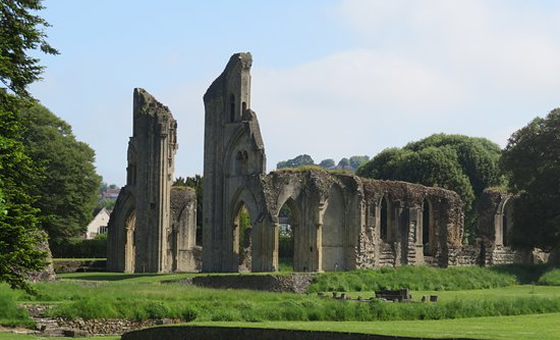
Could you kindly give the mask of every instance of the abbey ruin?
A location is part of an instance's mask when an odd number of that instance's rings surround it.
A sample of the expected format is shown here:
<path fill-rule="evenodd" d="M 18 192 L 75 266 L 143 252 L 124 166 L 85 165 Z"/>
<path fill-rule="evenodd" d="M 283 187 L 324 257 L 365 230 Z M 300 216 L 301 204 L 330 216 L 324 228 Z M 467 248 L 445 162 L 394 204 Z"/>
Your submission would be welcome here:
<path fill-rule="evenodd" d="M 508 247 L 506 233 L 511 224 L 510 196 L 488 192 L 480 212 L 479 228 L 481 235 L 475 245 L 463 246 L 463 204 L 456 193 L 448 190 L 401 182 L 365 179 L 352 175 L 312 169 L 295 169 L 266 173 L 265 149 L 256 113 L 251 108 L 251 74 L 252 56 L 248 53 L 238 53 L 231 57 L 224 71 L 211 85 L 204 96 L 205 113 L 203 221 L 199 221 L 202 225 L 203 238 L 202 257 L 196 243 L 196 203 L 194 193 L 186 189 L 172 188 L 177 128 L 177 123 L 167 108 L 142 89 L 134 90 L 133 132 L 128 149 L 127 184 L 121 191 L 109 225 L 108 270 L 114 271 L 159 273 L 181 271 L 232 272 L 244 271 L 265 272 L 277 271 L 279 267 L 279 238 L 282 231 L 289 230 L 293 238 L 293 271 L 314 272 L 359 269 L 408 264 L 424 264 L 441 266 L 484 265 L 528 260 Z M 245 229 L 241 227 L 241 211 L 248 213 L 251 227 Z M 288 224 L 280 216 L 283 209 L 290 209 Z"/>

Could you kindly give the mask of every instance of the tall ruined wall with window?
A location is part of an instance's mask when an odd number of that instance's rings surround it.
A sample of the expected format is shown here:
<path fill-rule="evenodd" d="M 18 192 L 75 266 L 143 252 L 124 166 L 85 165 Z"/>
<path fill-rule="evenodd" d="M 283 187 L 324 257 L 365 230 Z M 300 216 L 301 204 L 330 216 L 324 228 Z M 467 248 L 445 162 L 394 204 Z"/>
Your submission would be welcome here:
<path fill-rule="evenodd" d="M 174 223 L 171 213 L 171 196 L 174 167 L 174 158 L 177 148 L 176 122 L 168 108 L 159 102 L 145 90 L 136 88 L 133 97 L 133 134 L 129 141 L 128 150 L 127 185 L 121 190 L 108 224 L 108 240 L 107 269 L 111 271 L 138 272 L 168 272 L 176 270 L 182 265 L 177 262 L 178 245 L 177 236 L 184 237 L 173 230 L 175 225 L 185 226 L 185 223 Z"/>
<path fill-rule="evenodd" d="M 205 115 L 204 160 L 204 177 L 203 270 L 209 272 L 217 272 L 239 271 L 240 265 L 248 269 L 271 270 L 259 261 L 259 254 L 247 255 L 250 245 L 239 240 L 246 237 L 257 242 L 262 236 L 260 232 L 265 222 L 263 193 L 260 179 L 266 171 L 266 158 L 258 121 L 255 114 L 250 108 L 250 85 L 251 81 L 250 70 L 253 59 L 249 53 L 239 53 L 232 56 L 221 75 L 215 80 L 204 95 Z M 251 230 L 242 230 L 240 217 L 244 211 L 248 211 L 251 221 Z M 250 263 L 244 259 L 251 259 Z"/>

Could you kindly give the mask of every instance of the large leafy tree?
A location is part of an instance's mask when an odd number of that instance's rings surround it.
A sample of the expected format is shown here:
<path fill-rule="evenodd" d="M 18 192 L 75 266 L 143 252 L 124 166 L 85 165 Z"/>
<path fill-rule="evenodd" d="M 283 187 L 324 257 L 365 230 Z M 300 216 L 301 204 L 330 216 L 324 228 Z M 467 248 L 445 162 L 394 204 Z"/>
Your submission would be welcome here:
<path fill-rule="evenodd" d="M 32 205 L 35 199 L 31 194 L 37 179 L 37 168 L 29 156 L 21 138 L 25 129 L 18 113 L 24 101 L 31 99 L 26 87 L 38 79 L 43 69 L 38 58 L 29 56 L 28 52 L 38 49 L 47 54 L 59 53 L 47 43 L 43 29 L 48 26 L 47 22 L 35 13 L 43 8 L 40 0 L 0 0 L 0 82 L 6 87 L 0 87 L 0 281 L 8 282 L 13 288 L 31 289 L 25 280 L 25 272 L 41 269 L 45 264 L 46 253 L 39 250 L 37 246 L 42 240 L 37 228 L 37 211 Z"/>
<path fill-rule="evenodd" d="M 386 149 L 358 169 L 357 174 L 361 176 L 379 179 L 406 181 L 431 186 L 441 187 L 455 191 L 460 195 L 465 205 L 466 215 L 466 231 L 465 236 L 472 237 L 475 233 L 474 213 L 472 209 L 473 203 L 486 187 L 501 185 L 503 181 L 498 164 L 501 152 L 499 146 L 484 138 L 476 138 L 459 135 L 435 134 L 419 141 L 409 143 L 402 149 L 396 148 Z"/>
<path fill-rule="evenodd" d="M 39 104 L 35 104 L 22 111 L 22 119 L 27 123 L 27 129 L 24 135 L 24 141 L 32 159 L 44 168 L 44 175 L 36 187 L 36 194 L 38 198 L 36 205 L 40 210 L 41 226 L 48 233 L 50 242 L 52 246 L 68 238 L 81 235 L 92 217 L 92 213 L 96 205 L 101 179 L 97 174 L 94 165 L 95 153 L 87 144 L 76 140 L 70 125 Z"/>
<path fill-rule="evenodd" d="M 37 168 L 29 156 L 21 138 L 23 127 L 17 115 L 18 99 L 13 96 L 4 94 L 0 103 L 0 281 L 5 281 L 13 288 L 21 288 L 31 291 L 31 287 L 27 284 L 25 273 L 38 270 L 45 266 L 46 253 L 39 250 L 38 246 L 43 239 L 37 227 L 37 209 L 32 206 L 36 198 L 32 194 L 35 184 L 39 178 Z"/>
<path fill-rule="evenodd" d="M 521 247 L 539 247 L 549 251 L 560 245 L 560 109 L 556 109 L 543 118 L 536 118 L 527 125 L 513 134 L 509 139 L 500 163 L 508 177 L 511 190 L 520 194 L 515 203 L 514 216 L 514 222 L 512 230 L 512 244 Z"/>

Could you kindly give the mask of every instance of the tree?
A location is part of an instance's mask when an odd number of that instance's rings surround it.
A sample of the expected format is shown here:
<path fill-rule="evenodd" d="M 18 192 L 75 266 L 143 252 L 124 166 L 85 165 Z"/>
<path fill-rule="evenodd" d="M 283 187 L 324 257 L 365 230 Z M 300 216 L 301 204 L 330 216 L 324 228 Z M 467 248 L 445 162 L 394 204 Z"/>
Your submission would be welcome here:
<path fill-rule="evenodd" d="M 28 56 L 27 52 L 39 49 L 45 54 L 58 54 L 57 50 L 48 44 L 45 39 L 47 37 L 42 28 L 51 26 L 44 19 L 32 13 L 44 9 L 40 0 L 1 0 L 0 6 L 0 81 L 9 89 L 19 96 L 24 97 L 31 97 L 26 86 L 39 79 L 45 67 L 39 64 L 39 58 Z"/>
<path fill-rule="evenodd" d="M 350 167 L 350 162 L 348 158 L 342 158 L 337 165 L 337 168 L 340 169 L 346 169 Z"/>
<path fill-rule="evenodd" d="M 358 169 L 357 174 L 361 176 L 379 179 L 398 180 L 445 188 L 457 192 L 461 197 L 465 205 L 465 236 L 471 238 L 476 234 L 475 216 L 472 208 L 474 202 L 486 187 L 503 185 L 504 181 L 498 166 L 501 151 L 499 146 L 486 139 L 469 137 L 460 135 L 435 134 L 419 141 L 410 143 L 401 149 L 396 148 L 386 149 Z"/>
<path fill-rule="evenodd" d="M 31 292 L 32 290 L 25 280 L 25 272 L 39 270 L 45 266 L 46 252 L 38 250 L 43 240 L 37 228 L 37 211 L 32 205 L 34 198 L 31 193 L 38 178 L 36 174 L 37 167 L 29 157 L 22 141 L 22 135 L 26 126 L 21 122 L 18 112 L 24 100 L 32 99 L 26 87 L 38 79 L 43 70 L 38 58 L 28 56 L 27 52 L 39 49 L 46 54 L 57 54 L 58 52 L 45 41 L 46 36 L 42 29 L 49 25 L 44 19 L 32 13 L 42 9 L 41 0 L 1 0 L 0 5 L 0 80 L 6 87 L 0 87 L 0 192 L 2 199 L 0 210 L 0 280 L 9 283 L 12 288 L 22 288 Z M 8 90 L 13 92 L 16 96 L 9 95 Z"/>
<path fill-rule="evenodd" d="M 0 194 L 0 281 L 6 282 L 13 288 L 21 288 L 33 292 L 26 280 L 25 273 L 39 270 L 46 265 L 46 253 L 39 250 L 38 245 L 41 244 L 43 238 L 39 232 L 37 225 L 37 220 L 38 209 L 32 206 L 36 198 L 31 195 L 39 178 L 38 169 L 29 156 L 21 138 L 23 127 L 17 116 L 18 98 L 5 94 L 0 102 Z"/>
<path fill-rule="evenodd" d="M 33 161 L 44 167 L 43 175 L 36 188 L 37 201 L 35 206 L 40 209 L 40 219 L 42 228 L 48 233 L 50 242 L 52 246 L 68 238 L 82 235 L 91 218 L 98 199 L 98 192 L 101 182 L 101 178 L 96 172 L 94 164 L 95 152 L 85 143 L 77 141 L 69 124 L 59 118 L 42 105 L 36 103 L 22 111 L 21 115 L 28 128 L 23 136 L 25 144 Z"/>
<path fill-rule="evenodd" d="M 286 168 L 294 168 L 307 165 L 314 165 L 314 162 L 310 155 L 304 154 L 303 154 L 291 159 L 290 159 L 286 161 L 282 161 L 277 163 L 277 169 Z"/>
<path fill-rule="evenodd" d="M 334 160 L 329 158 L 330 159 L 325 159 L 320 162 L 319 165 L 321 167 L 327 169 L 335 167 L 336 164 Z"/>
<path fill-rule="evenodd" d="M 514 206 L 514 223 L 512 229 L 512 245 L 520 247 L 539 247 L 545 250 L 552 250 L 560 245 L 560 113 L 560 109 L 555 109 L 544 118 L 536 118 L 527 125 L 513 134 L 510 138 L 501 158 L 500 165 L 508 177 L 510 189 L 520 195 Z"/>
<path fill-rule="evenodd" d="M 355 171 L 362 165 L 368 162 L 369 160 L 369 156 L 365 155 L 363 156 L 353 156 L 349 158 L 349 166 Z"/>

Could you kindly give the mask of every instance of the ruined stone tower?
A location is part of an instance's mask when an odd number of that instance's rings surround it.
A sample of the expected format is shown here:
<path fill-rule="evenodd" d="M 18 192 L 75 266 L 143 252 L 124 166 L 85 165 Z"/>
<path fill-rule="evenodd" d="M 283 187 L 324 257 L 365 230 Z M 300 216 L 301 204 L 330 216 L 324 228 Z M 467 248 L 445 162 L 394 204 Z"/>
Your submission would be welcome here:
<path fill-rule="evenodd" d="M 171 231 L 170 218 L 170 197 L 174 168 L 174 157 L 177 149 L 176 136 L 177 124 L 168 108 L 160 103 L 145 90 L 137 88 L 134 92 L 133 107 L 133 135 L 129 140 L 128 151 L 127 184 L 121 191 L 109 223 L 108 259 L 107 268 L 112 271 L 137 272 L 167 272 L 171 270 L 168 257 L 169 248 L 168 235 Z"/>
<path fill-rule="evenodd" d="M 209 272 L 215 271 L 220 272 L 238 271 L 244 259 L 250 261 L 252 255 L 243 253 L 244 247 L 238 241 L 246 235 L 248 240 L 258 240 L 257 225 L 262 222 L 263 192 L 260 178 L 265 174 L 266 158 L 258 121 L 255 114 L 250 108 L 251 72 L 252 57 L 250 53 L 238 53 L 231 57 L 224 71 L 211 85 L 204 96 L 205 112 L 204 177 L 203 270 Z M 249 212 L 253 231 L 239 231 L 239 213 L 244 207 Z M 259 264 L 245 262 L 245 267 L 254 267 Z"/>

